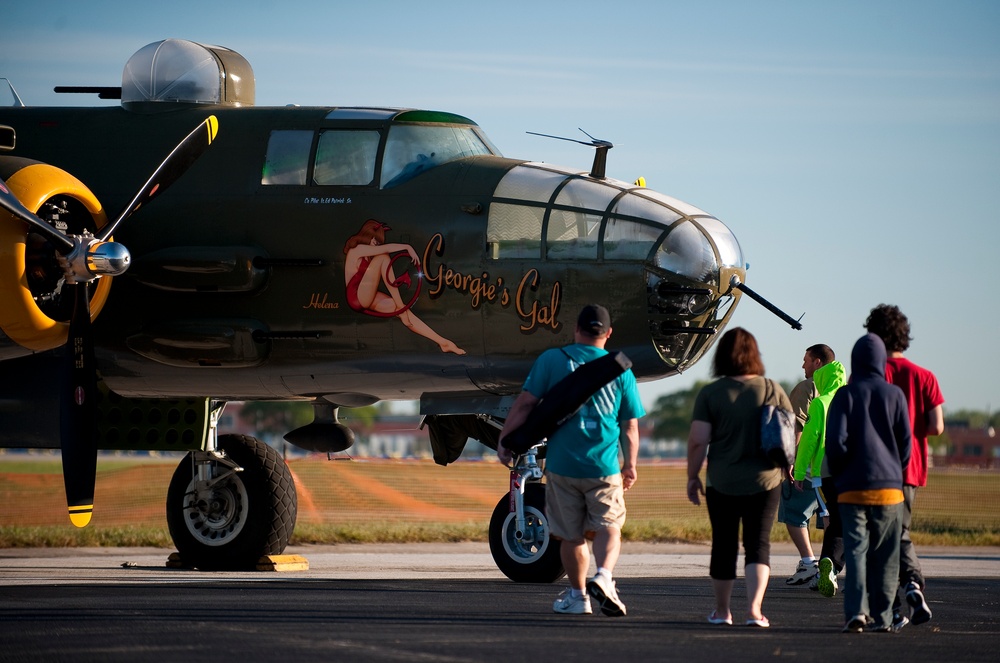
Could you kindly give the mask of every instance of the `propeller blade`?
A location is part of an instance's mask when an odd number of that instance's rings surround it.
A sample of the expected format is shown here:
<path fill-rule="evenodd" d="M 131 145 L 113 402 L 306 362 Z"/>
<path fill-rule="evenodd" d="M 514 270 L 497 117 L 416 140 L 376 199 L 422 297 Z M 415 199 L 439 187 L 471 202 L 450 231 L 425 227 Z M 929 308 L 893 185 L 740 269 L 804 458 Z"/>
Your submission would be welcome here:
<path fill-rule="evenodd" d="M 77 247 L 77 241 L 63 234 L 32 213 L 12 194 L 4 181 L 0 178 L 0 206 L 25 223 L 34 231 L 46 237 L 60 254 L 69 256 L 70 264 L 65 286 L 73 292 L 74 304 L 64 351 L 65 359 L 60 410 L 60 432 L 64 481 L 70 520 L 76 527 L 85 527 L 90 521 L 93 513 L 97 458 L 97 377 L 87 281 L 93 280 L 95 272 L 85 265 L 85 261 L 96 256 L 105 260 L 109 257 L 100 252 L 78 254 L 78 260 L 71 255 Z M 169 187 L 198 159 L 211 144 L 218 132 L 218 119 L 211 115 L 197 126 L 174 148 L 115 221 L 103 228 L 97 238 L 106 243 L 120 223 Z M 86 249 L 88 244 L 80 243 L 81 248 Z"/>
<path fill-rule="evenodd" d="M 75 243 L 58 230 L 41 219 L 25 207 L 20 201 L 9 189 L 4 181 L 0 178 L 0 205 L 14 216 L 28 224 L 32 231 L 44 236 L 60 254 L 66 255 L 73 251 Z"/>
<path fill-rule="evenodd" d="M 172 184 L 205 152 L 217 135 L 218 129 L 218 119 L 213 115 L 207 118 L 182 140 L 166 158 L 115 221 L 102 229 L 98 237 L 101 241 L 107 241 L 119 224 L 127 218 L 143 205 L 149 202 Z"/>
<path fill-rule="evenodd" d="M 88 288 L 86 283 L 78 282 L 63 286 L 74 291 L 74 304 L 67 343 L 64 349 L 66 355 L 65 374 L 60 416 L 63 474 L 70 520 L 77 527 L 85 527 L 90 521 L 93 510 L 97 459 L 97 377 L 93 342 Z"/>

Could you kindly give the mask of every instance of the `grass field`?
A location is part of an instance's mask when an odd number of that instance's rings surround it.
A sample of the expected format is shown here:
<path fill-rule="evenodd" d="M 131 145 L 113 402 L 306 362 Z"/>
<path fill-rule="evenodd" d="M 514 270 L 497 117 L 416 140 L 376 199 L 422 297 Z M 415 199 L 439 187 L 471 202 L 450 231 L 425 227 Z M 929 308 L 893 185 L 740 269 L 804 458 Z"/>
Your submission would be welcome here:
<path fill-rule="evenodd" d="M 427 460 L 360 459 L 339 461 L 309 458 L 289 461 L 298 491 L 298 520 L 292 543 L 439 541 L 485 540 L 490 514 L 507 489 L 508 473 L 495 462 L 461 462 L 443 468 Z M 136 459 L 102 456 L 99 462 L 94 517 L 91 526 L 80 531 L 70 525 L 66 516 L 60 461 L 50 456 L 0 456 L 0 547 L 43 546 L 172 546 L 164 516 L 167 485 L 180 458 Z M 919 491 L 913 529 L 915 542 L 926 545 L 1000 545 L 1000 472 L 950 470 L 933 470 L 927 487 Z M 648 463 L 639 466 L 639 481 L 627 495 L 629 514 L 624 536 L 634 541 L 708 541 L 710 530 L 705 508 L 692 506 L 685 497 L 685 469 L 679 465 Z M 773 540 L 788 541 L 784 525 L 775 525 Z M 813 540 L 821 541 L 822 532 L 813 531 Z"/>

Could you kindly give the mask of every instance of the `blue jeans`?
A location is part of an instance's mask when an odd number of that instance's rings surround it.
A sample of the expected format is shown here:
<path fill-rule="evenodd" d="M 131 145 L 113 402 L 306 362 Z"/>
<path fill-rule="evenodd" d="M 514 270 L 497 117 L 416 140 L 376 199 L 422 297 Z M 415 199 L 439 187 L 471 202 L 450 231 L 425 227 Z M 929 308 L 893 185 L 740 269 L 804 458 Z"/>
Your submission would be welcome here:
<path fill-rule="evenodd" d="M 840 503 L 839 507 L 842 521 L 846 568 L 844 587 L 844 608 L 845 622 L 858 615 L 869 615 L 875 620 L 874 628 L 892 626 L 892 606 L 899 580 L 900 537 L 901 533 L 900 505 L 880 506 L 846 504 Z"/>

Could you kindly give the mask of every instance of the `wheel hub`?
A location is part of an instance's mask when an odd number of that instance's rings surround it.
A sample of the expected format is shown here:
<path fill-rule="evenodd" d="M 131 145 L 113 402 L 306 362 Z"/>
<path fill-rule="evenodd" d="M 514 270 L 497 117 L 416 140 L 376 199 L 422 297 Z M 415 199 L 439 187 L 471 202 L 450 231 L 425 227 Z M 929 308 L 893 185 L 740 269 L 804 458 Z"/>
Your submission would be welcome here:
<path fill-rule="evenodd" d="M 544 554 L 548 546 L 549 540 L 547 522 L 543 514 L 534 508 L 525 506 L 525 526 L 522 532 L 516 529 L 516 514 L 510 513 L 504 524 L 503 546 L 505 550 L 511 559 L 523 563 L 531 563 Z"/>
<path fill-rule="evenodd" d="M 185 523 L 191 535 L 205 545 L 214 546 L 223 545 L 240 533 L 246 523 L 249 507 L 246 490 L 241 481 L 231 478 L 222 483 L 217 484 L 210 489 L 210 495 L 206 497 L 199 497 L 195 479 L 190 483 L 188 494 L 192 497 L 186 508 L 187 514 Z"/>

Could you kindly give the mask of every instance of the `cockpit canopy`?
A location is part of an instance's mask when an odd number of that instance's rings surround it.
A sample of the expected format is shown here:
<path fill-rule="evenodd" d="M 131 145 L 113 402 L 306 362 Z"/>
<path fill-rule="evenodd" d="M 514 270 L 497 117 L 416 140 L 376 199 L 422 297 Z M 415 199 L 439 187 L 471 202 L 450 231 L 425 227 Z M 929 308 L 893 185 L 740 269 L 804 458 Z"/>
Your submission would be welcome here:
<path fill-rule="evenodd" d="M 336 108 L 326 115 L 327 126 L 320 130 L 285 129 L 273 130 L 269 138 L 262 178 L 263 185 L 372 186 L 387 189 L 397 186 L 437 166 L 466 157 L 500 154 L 474 121 L 458 115 L 436 111 L 366 108 Z"/>
<path fill-rule="evenodd" d="M 178 103 L 217 104 L 237 106 L 253 106 L 255 98 L 255 81 L 253 71 L 248 61 L 237 52 L 218 46 L 210 46 L 179 39 L 169 39 L 149 44 L 135 53 L 126 64 L 122 76 L 122 103 L 127 109 L 130 105 L 149 103 Z"/>

